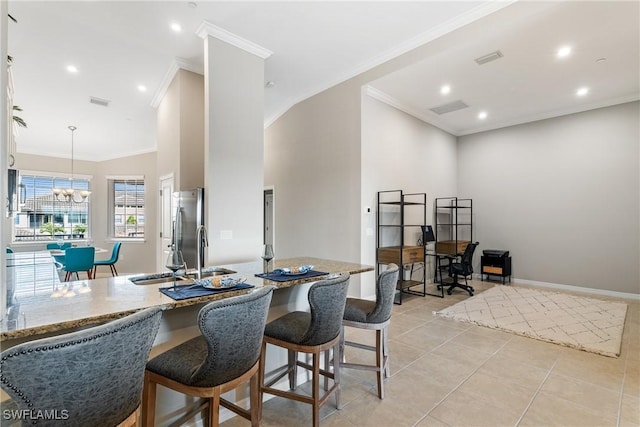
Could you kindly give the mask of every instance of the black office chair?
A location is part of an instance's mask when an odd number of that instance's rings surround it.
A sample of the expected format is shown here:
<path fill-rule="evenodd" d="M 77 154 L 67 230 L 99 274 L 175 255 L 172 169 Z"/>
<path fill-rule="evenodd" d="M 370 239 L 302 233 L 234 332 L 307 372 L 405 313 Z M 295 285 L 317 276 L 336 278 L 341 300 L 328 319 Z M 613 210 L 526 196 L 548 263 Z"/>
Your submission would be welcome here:
<path fill-rule="evenodd" d="M 458 287 L 467 291 L 471 297 L 473 296 L 474 288 L 468 284 L 467 277 L 473 273 L 472 261 L 474 252 L 479 243 L 475 242 L 467 245 L 461 259 L 461 262 L 455 262 L 450 264 L 450 274 L 454 279 L 447 290 L 447 294 L 451 295 L 454 288 Z M 458 283 L 458 276 L 464 276 L 465 284 Z M 448 284 L 443 285 L 438 285 L 438 289 L 440 289 Z"/>

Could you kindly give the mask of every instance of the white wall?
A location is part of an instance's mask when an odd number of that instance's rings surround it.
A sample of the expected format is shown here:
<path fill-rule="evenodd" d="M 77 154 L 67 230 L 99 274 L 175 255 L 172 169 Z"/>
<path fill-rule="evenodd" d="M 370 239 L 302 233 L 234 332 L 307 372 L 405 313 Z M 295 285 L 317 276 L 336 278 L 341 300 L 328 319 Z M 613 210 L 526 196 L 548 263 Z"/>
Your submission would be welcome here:
<path fill-rule="evenodd" d="M 362 154 L 361 179 L 362 185 L 361 198 L 363 207 L 371 207 L 371 214 L 362 213 L 361 244 L 362 263 L 372 265 L 376 263 L 376 226 L 377 192 L 388 190 L 401 190 L 405 193 L 427 193 L 427 224 L 433 224 L 433 203 L 435 198 L 453 196 L 457 195 L 457 141 L 456 137 L 364 94 L 362 100 Z M 421 229 L 408 229 L 404 244 L 416 244 Z M 362 284 L 361 295 L 366 296 L 375 296 L 375 289 L 372 283 Z M 411 223 L 418 224 L 422 222 L 422 209 L 413 209 L 407 214 L 419 216 Z M 371 235 L 367 235 L 367 229 L 371 230 Z"/>
<path fill-rule="evenodd" d="M 274 247 L 277 258 L 308 256 L 352 262 L 360 262 L 360 167 L 361 161 L 360 138 L 360 84 L 350 84 L 330 89 L 298 104 L 265 130 L 265 186 L 272 186 L 274 190 L 274 214 L 275 224 Z M 352 295 L 359 295 L 359 283 L 362 277 L 371 282 L 374 277 L 371 272 L 352 277 L 350 291 Z"/>
<path fill-rule="evenodd" d="M 107 204 L 107 175 L 143 175 L 145 184 L 145 235 L 143 241 L 131 241 L 123 240 L 119 260 L 116 266 L 119 274 L 156 272 L 156 252 L 158 233 L 157 217 L 156 213 L 158 205 L 158 180 L 156 170 L 157 161 L 155 152 L 99 162 L 97 172 L 94 176 L 92 186 L 98 194 L 93 194 L 92 217 L 92 230 L 94 230 L 94 245 L 111 250 L 114 241 L 107 236 L 108 225 Z M 97 275 L 109 275 L 109 268 L 100 268 Z M 107 259 L 111 253 L 100 256 Z"/>
<path fill-rule="evenodd" d="M 490 248 L 511 250 L 514 278 L 629 293 L 640 294 L 640 256 L 639 211 L 640 204 L 639 151 L 640 131 L 638 102 L 634 102 L 467 136 L 459 137 L 458 156 L 458 175 L 459 193 L 473 197 L 476 220 L 474 231 L 480 243 L 480 250 Z"/>
<path fill-rule="evenodd" d="M 243 261 L 259 260 L 261 254 L 263 222 L 264 151 L 264 59 L 208 35 L 204 42 L 205 58 L 205 185 L 206 225 L 208 229 L 209 247 L 207 253 L 207 265 L 212 265 Z"/>

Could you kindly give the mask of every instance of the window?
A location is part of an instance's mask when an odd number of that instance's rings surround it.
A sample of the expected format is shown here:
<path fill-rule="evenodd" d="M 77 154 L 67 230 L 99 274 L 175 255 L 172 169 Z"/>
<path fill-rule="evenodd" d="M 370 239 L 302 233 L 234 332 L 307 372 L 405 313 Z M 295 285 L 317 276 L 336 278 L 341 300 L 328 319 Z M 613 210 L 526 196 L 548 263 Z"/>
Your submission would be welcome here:
<path fill-rule="evenodd" d="M 61 196 L 57 197 L 53 194 L 53 188 L 72 188 L 78 191 L 85 190 L 90 190 L 90 179 L 75 176 L 73 180 L 67 176 L 54 176 L 36 172 L 21 172 L 20 177 L 20 189 L 21 197 L 20 212 L 15 214 L 13 229 L 13 242 L 61 239 L 69 240 L 78 239 L 83 239 L 89 235 L 89 220 L 90 196 L 84 200 L 77 202 L 64 200 Z"/>
<path fill-rule="evenodd" d="M 121 178 L 113 177 L 108 179 L 111 205 L 111 229 L 110 234 L 112 238 L 122 239 L 131 238 L 144 238 L 144 200 L 145 192 L 144 179 L 139 177 L 133 178 Z"/>

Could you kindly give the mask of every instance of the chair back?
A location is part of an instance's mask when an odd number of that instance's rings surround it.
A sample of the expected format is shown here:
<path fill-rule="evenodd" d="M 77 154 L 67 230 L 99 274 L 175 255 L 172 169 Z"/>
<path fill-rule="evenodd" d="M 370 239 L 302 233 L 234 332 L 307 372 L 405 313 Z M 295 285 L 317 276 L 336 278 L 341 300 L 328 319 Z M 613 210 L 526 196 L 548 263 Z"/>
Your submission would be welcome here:
<path fill-rule="evenodd" d="M 65 250 L 65 254 L 64 267 L 67 272 L 76 272 L 92 270 L 93 268 L 95 257 L 95 247 L 72 247 Z"/>
<path fill-rule="evenodd" d="M 15 252 L 11 249 L 13 248 L 7 247 L 6 247 L 6 253 L 8 254 L 13 253 Z"/>
<path fill-rule="evenodd" d="M 461 265 L 463 269 L 465 277 L 473 273 L 473 268 L 472 263 L 474 252 L 476 248 L 479 244 L 477 241 L 473 243 L 469 243 L 465 249 L 461 259 Z"/>
<path fill-rule="evenodd" d="M 107 261 L 114 264 L 118 261 L 120 249 L 122 244 L 122 242 L 118 241 L 114 243 L 112 250 L 111 258 Z"/>
<path fill-rule="evenodd" d="M 336 278 L 323 280 L 317 282 L 311 286 L 308 293 L 308 297 L 311 313 L 311 319 L 309 327 L 301 339 L 300 344 L 305 345 L 318 345 L 326 343 L 337 337 L 340 333 L 345 307 L 349 282 L 350 274 L 344 274 Z"/>
<path fill-rule="evenodd" d="M 55 410 L 58 417 L 64 417 L 69 425 L 85 426 L 116 425 L 128 417 L 140 405 L 145 366 L 160 323 L 162 312 L 160 308 L 150 308 L 106 324 L 67 334 L 23 343 L 3 351 L 0 355 L 0 385 L 9 395 L 19 410 L 34 412 L 41 411 L 51 412 Z M 38 425 L 66 425 L 64 421 L 38 418 Z"/>
<path fill-rule="evenodd" d="M 259 360 L 267 315 L 274 287 L 262 287 L 251 293 L 235 297 L 227 298 L 209 303 L 199 311 L 198 322 L 202 335 L 207 343 L 208 351 L 204 361 L 192 375 L 190 385 L 204 387 L 212 387 L 229 381 L 240 376 L 249 370 Z"/>
<path fill-rule="evenodd" d="M 70 242 L 66 242 L 61 246 L 57 244 L 59 243 L 49 243 L 46 245 L 46 249 L 49 250 L 53 250 L 58 249 L 60 250 L 69 248 L 72 246 Z"/>
<path fill-rule="evenodd" d="M 372 323 L 381 323 L 386 321 L 390 318 L 399 274 L 399 267 L 395 264 L 389 264 L 387 270 L 386 270 L 380 274 L 376 286 L 376 304 L 374 310 L 367 315 L 367 322 Z"/>

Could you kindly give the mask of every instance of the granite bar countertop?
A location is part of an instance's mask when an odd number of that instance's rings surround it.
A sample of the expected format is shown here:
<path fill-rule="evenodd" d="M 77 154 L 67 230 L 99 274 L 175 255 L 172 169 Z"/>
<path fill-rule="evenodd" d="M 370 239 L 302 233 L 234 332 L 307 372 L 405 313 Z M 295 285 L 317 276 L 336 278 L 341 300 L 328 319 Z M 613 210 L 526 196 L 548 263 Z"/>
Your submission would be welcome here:
<path fill-rule="evenodd" d="M 62 296 L 54 297 L 58 285 L 53 284 L 50 289 L 41 289 L 25 292 L 18 292 L 16 297 L 19 304 L 19 316 L 13 324 L 2 323 L 0 330 L 0 342 L 15 339 L 39 335 L 102 323 L 109 320 L 115 319 L 145 308 L 158 306 L 164 309 L 171 309 L 208 302 L 255 291 L 254 288 L 177 301 L 162 294 L 158 288 L 172 285 L 169 283 L 138 285 L 132 283 L 129 279 L 140 274 L 69 282 L 68 286 L 73 292 L 66 291 Z M 305 265 L 314 265 L 314 270 L 330 273 L 344 273 L 357 274 L 373 270 L 372 266 L 353 263 L 306 257 L 292 258 L 271 261 L 272 268 L 278 268 Z M 223 265 L 218 266 L 237 271 L 230 276 L 246 278 L 246 282 L 257 287 L 268 286 L 284 288 L 320 280 L 325 276 L 319 276 L 308 278 L 294 278 L 286 282 L 278 282 L 255 277 L 255 273 L 263 273 L 263 261 Z"/>

